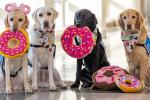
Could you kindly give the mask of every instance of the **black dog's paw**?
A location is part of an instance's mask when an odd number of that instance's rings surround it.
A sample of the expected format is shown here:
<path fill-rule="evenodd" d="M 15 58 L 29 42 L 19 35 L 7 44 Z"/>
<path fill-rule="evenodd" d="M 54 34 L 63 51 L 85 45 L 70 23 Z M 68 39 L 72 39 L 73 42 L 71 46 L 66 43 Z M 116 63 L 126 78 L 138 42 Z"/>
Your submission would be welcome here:
<path fill-rule="evenodd" d="M 79 82 L 76 82 L 69 87 L 73 88 L 78 88 L 80 84 Z"/>
<path fill-rule="evenodd" d="M 83 88 L 88 88 L 92 86 L 92 84 L 90 83 L 84 83 L 80 86 Z"/>

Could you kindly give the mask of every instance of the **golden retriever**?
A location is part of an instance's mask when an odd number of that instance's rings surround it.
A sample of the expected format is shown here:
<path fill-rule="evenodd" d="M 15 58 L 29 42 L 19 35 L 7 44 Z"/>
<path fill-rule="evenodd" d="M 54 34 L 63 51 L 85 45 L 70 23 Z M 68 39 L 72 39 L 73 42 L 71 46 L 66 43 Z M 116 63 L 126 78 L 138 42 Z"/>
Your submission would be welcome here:
<path fill-rule="evenodd" d="M 6 82 L 6 89 L 5 94 L 12 94 L 12 90 L 11 75 L 14 76 L 12 75 L 18 76 L 18 81 L 24 81 L 22 82 L 24 85 L 24 89 L 26 93 L 31 93 L 32 91 L 32 90 L 29 83 L 28 74 L 28 62 L 27 53 L 23 55 L 23 56 L 15 58 L 5 58 L 4 66 Z M 13 32 L 15 32 L 19 30 L 20 29 L 24 29 L 25 31 L 28 26 L 29 22 L 27 17 L 25 13 L 22 11 L 18 9 L 14 10 L 10 12 L 9 11 L 5 20 L 6 29 L 7 28 L 8 28 Z M 14 42 L 15 43 L 11 43 L 8 45 L 13 45 L 16 43 Z"/>
<path fill-rule="evenodd" d="M 149 85 L 149 76 L 148 72 L 150 67 L 150 64 L 149 57 L 146 50 L 144 46 L 135 45 L 132 51 L 130 52 L 127 51 L 127 48 L 125 48 L 125 52 L 126 52 L 127 59 L 129 66 L 129 73 L 132 75 L 136 76 L 141 82 L 144 88 L 145 87 Z M 118 19 L 118 23 L 122 30 L 123 31 L 131 29 L 135 29 L 139 31 L 139 37 L 137 41 L 137 44 L 141 44 L 144 45 L 147 37 L 147 31 L 145 25 L 144 19 L 142 15 L 137 11 L 133 9 L 128 9 L 124 11 L 120 14 Z"/>

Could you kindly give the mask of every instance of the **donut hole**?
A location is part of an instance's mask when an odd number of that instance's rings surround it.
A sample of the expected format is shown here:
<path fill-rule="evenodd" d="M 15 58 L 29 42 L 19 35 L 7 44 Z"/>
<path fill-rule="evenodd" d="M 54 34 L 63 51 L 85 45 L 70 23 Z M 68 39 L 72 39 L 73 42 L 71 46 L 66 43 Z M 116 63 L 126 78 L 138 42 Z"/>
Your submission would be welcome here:
<path fill-rule="evenodd" d="M 19 41 L 15 38 L 10 38 L 12 39 L 9 39 L 7 44 L 8 48 L 14 49 L 15 48 L 19 45 Z"/>
<path fill-rule="evenodd" d="M 127 79 L 126 81 L 125 79 L 125 83 L 130 85 L 131 84 L 132 84 L 131 80 Z"/>
<path fill-rule="evenodd" d="M 73 40 L 73 44 L 77 46 L 80 46 L 82 42 L 82 38 L 80 36 L 76 35 Z"/>
<path fill-rule="evenodd" d="M 103 75 L 108 77 L 112 77 L 114 74 L 112 70 L 107 70 Z"/>

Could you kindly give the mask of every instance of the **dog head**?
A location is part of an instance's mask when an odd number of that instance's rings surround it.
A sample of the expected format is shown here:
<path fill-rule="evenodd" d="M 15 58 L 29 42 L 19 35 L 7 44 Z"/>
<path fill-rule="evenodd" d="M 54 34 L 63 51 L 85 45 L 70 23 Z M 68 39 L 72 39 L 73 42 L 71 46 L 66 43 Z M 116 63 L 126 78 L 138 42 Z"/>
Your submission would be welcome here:
<path fill-rule="evenodd" d="M 119 15 L 118 19 L 118 23 L 122 30 L 125 31 L 131 29 L 137 30 L 139 35 L 138 43 L 145 43 L 145 41 L 147 37 L 147 31 L 145 27 L 145 24 L 143 16 L 137 11 L 133 9 L 128 9 L 124 11 Z"/>
<path fill-rule="evenodd" d="M 30 7 L 28 5 L 24 5 L 23 3 L 18 6 L 14 3 L 9 3 L 5 5 L 5 11 L 8 12 L 7 17 L 5 19 L 5 25 L 8 29 L 9 27 L 11 31 L 14 32 L 15 32 L 20 29 L 26 29 L 28 27 L 29 21 L 27 17 L 27 15 L 30 11 Z"/>
<path fill-rule="evenodd" d="M 95 14 L 94 14 L 90 11 L 86 9 L 82 9 L 78 11 L 75 13 L 74 21 L 74 25 L 76 25 L 78 27 L 85 26 L 89 27 L 92 32 L 95 28 L 97 24 L 97 20 L 95 16 Z"/>
<path fill-rule="evenodd" d="M 5 19 L 5 25 L 8 29 L 9 27 L 12 32 L 16 32 L 18 30 L 22 28 L 22 29 L 26 29 L 28 27 L 29 21 L 26 15 L 27 14 L 25 14 L 20 10 L 15 10 L 13 11 L 8 13 L 6 18 Z"/>
<path fill-rule="evenodd" d="M 141 30 L 144 24 L 144 19 L 142 15 L 137 11 L 133 9 L 128 9 L 124 11 L 119 15 L 118 22 L 118 23 L 123 30 L 134 29 L 139 30 L 137 31 L 141 31 Z"/>
<path fill-rule="evenodd" d="M 48 7 L 42 7 L 38 9 L 32 14 L 32 16 L 36 23 L 35 24 L 35 28 L 39 29 L 45 32 L 46 31 L 51 31 L 55 23 L 55 19 L 57 18 L 58 14 L 59 13 L 52 8 Z"/>

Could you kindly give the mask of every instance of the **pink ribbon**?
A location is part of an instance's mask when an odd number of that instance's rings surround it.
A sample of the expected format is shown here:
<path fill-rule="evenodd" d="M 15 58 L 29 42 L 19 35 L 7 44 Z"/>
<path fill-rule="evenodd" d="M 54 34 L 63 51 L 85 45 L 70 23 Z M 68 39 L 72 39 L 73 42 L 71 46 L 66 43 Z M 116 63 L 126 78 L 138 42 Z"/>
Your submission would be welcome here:
<path fill-rule="evenodd" d="M 24 14 L 28 14 L 31 10 L 29 6 L 28 5 L 24 5 L 23 3 L 18 6 L 20 7 L 17 7 L 16 3 L 8 3 L 7 5 L 6 3 L 5 10 L 5 11 L 10 12 L 11 12 L 18 9 L 24 12 Z"/>

